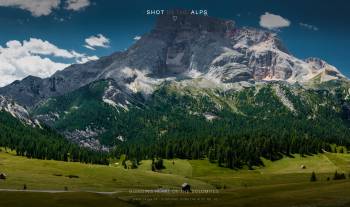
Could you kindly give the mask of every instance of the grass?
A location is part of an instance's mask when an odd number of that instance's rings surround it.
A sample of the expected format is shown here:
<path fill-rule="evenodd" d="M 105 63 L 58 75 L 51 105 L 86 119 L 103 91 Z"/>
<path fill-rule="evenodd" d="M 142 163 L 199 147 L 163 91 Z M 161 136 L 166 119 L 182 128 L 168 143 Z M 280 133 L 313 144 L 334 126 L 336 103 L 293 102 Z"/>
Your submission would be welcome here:
<path fill-rule="evenodd" d="M 44 160 L 30 159 L 13 155 L 8 153 L 0 152 L 0 172 L 6 173 L 9 177 L 4 181 L 0 181 L 0 188 L 21 189 L 25 183 L 29 189 L 41 189 L 62 190 L 67 186 L 69 190 L 80 191 L 115 191 L 124 188 L 156 188 L 160 186 L 172 188 L 179 187 L 182 183 L 187 182 L 191 183 L 198 188 L 210 188 L 210 185 L 202 181 L 186 178 L 183 175 L 160 173 L 150 171 L 150 161 L 143 161 L 138 169 L 134 170 L 126 170 L 121 166 L 115 167 L 67 162 Z"/>
<path fill-rule="evenodd" d="M 204 181 L 218 188 L 235 188 L 251 186 L 269 185 L 273 185 L 293 183 L 299 183 L 308 182 L 313 171 L 316 172 L 318 180 L 326 181 L 328 177 L 332 177 L 335 171 L 342 172 L 350 172 L 350 154 L 341 154 L 325 153 L 312 156 L 301 157 L 300 155 L 294 155 L 294 158 L 288 157 L 275 161 L 263 160 L 265 166 L 257 168 L 254 170 L 232 170 L 230 169 L 217 167 L 216 164 L 208 163 L 207 160 L 193 160 L 189 161 L 193 168 L 193 178 Z M 301 165 L 304 165 L 306 168 L 302 170 Z"/>
<path fill-rule="evenodd" d="M 285 159 L 278 160 L 273 162 L 268 160 L 264 160 L 265 167 L 258 170 L 262 173 L 281 174 L 305 173 L 311 173 L 314 171 L 320 173 L 326 173 L 333 172 L 340 169 L 325 155 L 327 154 L 318 154 L 318 155 L 302 157 L 299 155 L 294 155 L 294 158 L 288 157 L 283 158 Z M 300 168 L 303 164 L 306 168 L 304 169 Z"/>
<path fill-rule="evenodd" d="M 14 192 L 0 192 L 0 206 L 19 207 L 72 207 L 123 206 L 152 206 L 156 207 L 169 206 L 194 206 L 203 207 L 222 206 L 245 207 L 249 206 L 270 207 L 346 207 L 350 205 L 350 197 L 348 196 L 350 192 L 350 181 L 336 181 L 338 182 L 320 183 L 302 183 L 286 185 L 275 185 L 260 187 L 250 187 L 233 190 L 229 190 L 221 191 L 217 194 L 169 194 L 147 195 L 135 195 L 127 193 L 118 193 L 111 195 L 104 195 L 84 192 L 50 193 Z"/>
<path fill-rule="evenodd" d="M 344 172 L 348 175 L 350 171 L 350 154 L 325 153 L 313 156 L 300 157 L 294 154 L 294 158 L 286 157 L 277 161 L 263 160 L 265 165 L 254 170 L 235 170 L 218 167 L 215 163 L 210 163 L 206 160 L 185 160 L 175 159 L 173 165 L 173 160 L 164 160 L 165 169 L 160 172 L 151 172 L 151 160 L 143 160 L 138 169 L 128 170 L 119 165 L 105 166 L 47 160 L 39 160 L 16 156 L 12 153 L 0 152 L 0 171 L 8 175 L 6 180 L 0 180 L 0 189 L 22 189 L 26 183 L 28 190 L 36 189 L 63 190 L 66 186 L 69 190 L 78 192 L 50 193 L 20 192 L 0 192 L 0 206 L 69 206 L 138 206 L 142 205 L 153 206 L 270 206 L 304 207 L 309 206 L 338 206 L 350 206 L 350 179 L 335 181 L 327 181 L 328 177 L 332 178 L 335 171 Z M 218 193 L 200 194 L 167 193 L 159 194 L 130 193 L 128 189 L 154 189 L 161 188 L 178 189 L 183 182 L 191 183 L 192 189 L 218 189 Z M 98 194 L 81 191 L 116 191 L 114 194 Z M 310 182 L 310 175 L 315 170 L 318 182 Z M 305 165 L 306 169 L 301 169 L 300 165 Z M 19 195 L 21 199 L 16 199 Z"/>
<path fill-rule="evenodd" d="M 186 160 L 175 159 L 173 160 L 164 160 L 164 164 L 165 168 L 166 169 L 162 170 L 162 173 L 174 174 L 181 175 L 185 177 L 192 177 L 192 165 Z"/>
<path fill-rule="evenodd" d="M 151 200 L 144 200 L 140 203 L 150 206 L 192 206 L 209 207 L 214 206 L 251 207 L 330 207 L 346 207 L 350 206 L 350 200 L 349 193 L 350 181 L 344 181 L 342 182 L 316 183 L 302 183 L 283 185 L 271 185 L 262 187 L 248 187 L 231 190 L 223 190 L 218 194 L 197 194 L 193 195 L 179 194 L 162 195 L 151 197 Z M 134 198 L 129 195 L 129 199 Z M 118 195 L 122 198 L 124 196 Z"/>
<path fill-rule="evenodd" d="M 329 153 L 325 154 L 329 160 L 333 163 L 342 171 L 346 172 L 350 172 L 350 154 L 346 154 L 332 153 Z"/>
<path fill-rule="evenodd" d="M 95 207 L 99 206 L 118 207 L 123 206 L 127 207 L 136 205 L 131 203 L 120 199 L 115 196 L 111 196 L 92 193 L 81 192 L 69 193 L 44 193 L 22 192 L 0 192 L 0 206 L 9 207 L 13 206 L 16 207 L 72 207 Z"/>

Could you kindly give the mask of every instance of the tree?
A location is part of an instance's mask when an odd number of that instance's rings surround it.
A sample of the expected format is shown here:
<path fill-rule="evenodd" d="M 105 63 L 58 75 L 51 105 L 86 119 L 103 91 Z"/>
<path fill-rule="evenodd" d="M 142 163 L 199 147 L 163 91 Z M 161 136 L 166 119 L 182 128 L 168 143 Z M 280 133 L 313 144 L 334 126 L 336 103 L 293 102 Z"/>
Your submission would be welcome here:
<path fill-rule="evenodd" d="M 311 175 L 310 181 L 313 182 L 317 181 L 316 175 L 317 174 L 313 171 Z"/>
<path fill-rule="evenodd" d="M 338 173 L 336 170 L 333 178 L 333 180 L 337 180 L 346 179 L 346 177 L 344 173 Z"/>
<path fill-rule="evenodd" d="M 215 161 L 215 154 L 216 154 L 214 149 L 212 148 L 210 148 L 208 154 L 208 156 L 209 162 L 214 163 Z"/>
<path fill-rule="evenodd" d="M 151 167 L 152 171 L 157 171 L 165 168 L 164 164 L 163 163 L 163 159 L 160 158 L 156 159 L 153 158 L 152 161 Z"/>
<path fill-rule="evenodd" d="M 134 169 L 138 168 L 138 163 L 136 159 L 134 159 L 131 164 L 131 168 Z"/>

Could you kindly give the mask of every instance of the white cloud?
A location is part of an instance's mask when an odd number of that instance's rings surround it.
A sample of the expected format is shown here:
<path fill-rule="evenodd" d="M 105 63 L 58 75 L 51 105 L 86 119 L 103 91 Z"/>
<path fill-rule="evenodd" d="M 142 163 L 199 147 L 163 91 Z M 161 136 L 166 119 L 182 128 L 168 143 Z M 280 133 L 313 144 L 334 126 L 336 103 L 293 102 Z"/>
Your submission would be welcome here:
<path fill-rule="evenodd" d="M 90 5 L 90 1 L 88 0 L 68 0 L 66 4 L 66 7 L 64 7 L 68 10 L 72 10 L 77 11 L 85 8 L 89 6 Z"/>
<path fill-rule="evenodd" d="M 4 47 L 0 46 L 0 86 L 7 85 L 15 80 L 19 80 L 29 75 L 37 76 L 43 78 L 51 75 L 58 70 L 62 70 L 71 64 L 53 61 L 52 57 L 68 59 L 70 63 L 82 63 L 99 58 L 95 56 L 89 56 L 80 53 L 59 48 L 51 43 L 40 39 L 30 38 L 29 41 L 24 41 L 22 42 L 15 40 L 8 41 Z"/>
<path fill-rule="evenodd" d="M 300 26 L 311 30 L 318 31 L 319 29 L 319 28 L 313 25 L 308 24 L 300 22 L 299 24 Z"/>
<path fill-rule="evenodd" d="M 141 39 L 141 36 L 135 36 L 133 39 L 136 41 Z"/>
<path fill-rule="evenodd" d="M 73 58 L 78 57 L 82 54 L 77 53 L 73 51 L 69 51 L 64 49 L 61 49 L 47 41 L 42 41 L 44 40 L 34 38 L 30 38 L 30 40 L 28 41 L 23 41 L 23 45 L 18 41 L 9 41 L 6 45 L 9 47 L 15 45 L 20 49 L 27 51 L 32 54 L 46 55 L 50 55 L 58 57 L 69 58 Z"/>
<path fill-rule="evenodd" d="M 30 11 L 32 15 L 37 17 L 40 16 L 44 16 L 48 15 L 53 11 L 51 10 L 56 9 L 59 7 L 60 3 L 61 0 L 0 0 L 0 6 L 5 7 L 12 7 L 19 8 L 25 10 Z"/>
<path fill-rule="evenodd" d="M 110 40 L 101 34 L 97 34 L 99 35 L 91 36 L 90 37 L 85 39 L 86 45 L 83 46 L 87 48 L 95 51 L 96 47 L 101 47 L 106 48 L 110 47 Z"/>
<path fill-rule="evenodd" d="M 284 27 L 288 27 L 290 25 L 290 21 L 289 20 L 282 17 L 283 16 L 273 14 L 266 12 L 266 13 L 260 16 L 260 26 L 269 29 L 276 29 Z"/>
<path fill-rule="evenodd" d="M 12 7 L 21 9 L 29 11 L 33 16 L 37 17 L 50 15 L 54 9 L 60 9 L 61 2 L 63 2 L 63 0 L 0 0 L 0 7 Z M 90 0 L 67 0 L 64 9 L 68 10 L 77 11 L 78 11 L 87 7 L 91 5 Z"/>
<path fill-rule="evenodd" d="M 86 56 L 84 57 L 83 57 L 77 60 L 78 65 L 79 64 L 82 64 L 88 62 L 89 61 L 93 61 L 99 59 L 97 56 Z"/>
<path fill-rule="evenodd" d="M 85 47 L 92 50 L 96 50 L 96 49 L 88 45 L 84 45 L 84 47 Z"/>

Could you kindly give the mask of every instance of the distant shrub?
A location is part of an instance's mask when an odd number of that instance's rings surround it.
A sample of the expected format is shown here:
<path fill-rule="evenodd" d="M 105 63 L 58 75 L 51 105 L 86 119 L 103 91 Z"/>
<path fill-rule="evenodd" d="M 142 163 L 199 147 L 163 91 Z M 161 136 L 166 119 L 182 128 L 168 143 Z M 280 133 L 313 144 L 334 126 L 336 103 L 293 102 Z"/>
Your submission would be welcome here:
<path fill-rule="evenodd" d="M 159 159 L 152 159 L 152 163 L 151 165 L 152 171 L 157 171 L 165 168 L 163 161 L 160 157 Z"/>
<path fill-rule="evenodd" d="M 312 172 L 310 179 L 311 182 L 313 182 L 317 181 L 316 174 L 315 172 Z"/>
<path fill-rule="evenodd" d="M 339 180 L 346 179 L 346 177 L 344 173 L 338 173 L 336 170 L 333 178 L 333 180 Z"/>
<path fill-rule="evenodd" d="M 132 160 L 125 160 L 122 165 L 124 166 L 124 169 L 137 169 L 138 167 L 138 162 L 135 160 L 130 161 Z"/>
<path fill-rule="evenodd" d="M 65 177 L 74 178 L 79 178 L 79 176 L 75 175 L 68 175 Z"/>
<path fill-rule="evenodd" d="M 214 187 L 219 190 L 219 189 L 223 189 L 222 188 L 221 184 L 213 184 Z"/>
<path fill-rule="evenodd" d="M 134 159 L 131 163 L 131 169 L 134 169 L 138 168 L 138 164 L 137 160 Z"/>

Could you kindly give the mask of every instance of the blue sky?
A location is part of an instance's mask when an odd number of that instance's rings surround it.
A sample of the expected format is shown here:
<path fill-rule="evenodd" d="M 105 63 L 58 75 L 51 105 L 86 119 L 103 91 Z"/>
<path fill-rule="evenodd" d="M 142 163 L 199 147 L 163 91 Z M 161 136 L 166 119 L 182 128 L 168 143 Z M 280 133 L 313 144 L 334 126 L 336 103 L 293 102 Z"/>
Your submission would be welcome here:
<path fill-rule="evenodd" d="M 243 1 L 227 0 L 135 0 L 122 1 L 102 0 L 46 0 L 52 5 L 45 5 L 40 8 L 33 6 L 39 0 L 0 0 L 0 47 L 7 48 L 6 44 L 11 40 L 15 40 L 23 44 L 24 40 L 30 41 L 30 37 L 46 41 L 60 49 L 72 52 L 80 53 L 71 57 L 67 54 L 53 52 L 57 49 L 52 49 L 52 54 L 43 54 L 39 51 L 36 55 L 49 57 L 51 61 L 67 64 L 79 61 L 82 62 L 82 57 L 94 59 L 94 56 L 103 56 L 128 47 L 134 42 L 134 37 L 145 33 L 152 28 L 155 17 L 145 15 L 146 9 L 171 9 L 175 8 L 194 9 L 207 9 L 210 16 L 235 20 L 238 26 L 260 27 L 259 22 L 261 16 L 267 12 L 280 16 L 290 21 L 290 26 L 277 29 L 279 35 L 287 47 L 295 56 L 303 59 L 309 57 L 320 57 L 338 68 L 344 74 L 350 78 L 350 40 L 349 36 L 350 28 L 350 2 L 343 0 L 322 1 L 282 0 L 247 0 Z M 110 41 L 101 46 L 95 46 L 95 51 L 84 47 L 86 38 L 101 34 Z M 20 73 L 19 71 L 13 68 L 12 73 Z M 45 71 L 41 71 L 41 76 L 46 76 Z M 25 6 L 21 2 L 28 2 Z M 50 70 L 54 70 L 54 64 Z M 30 68 L 26 71 L 35 70 Z M 6 78 L 4 74 L 2 79 Z"/>

